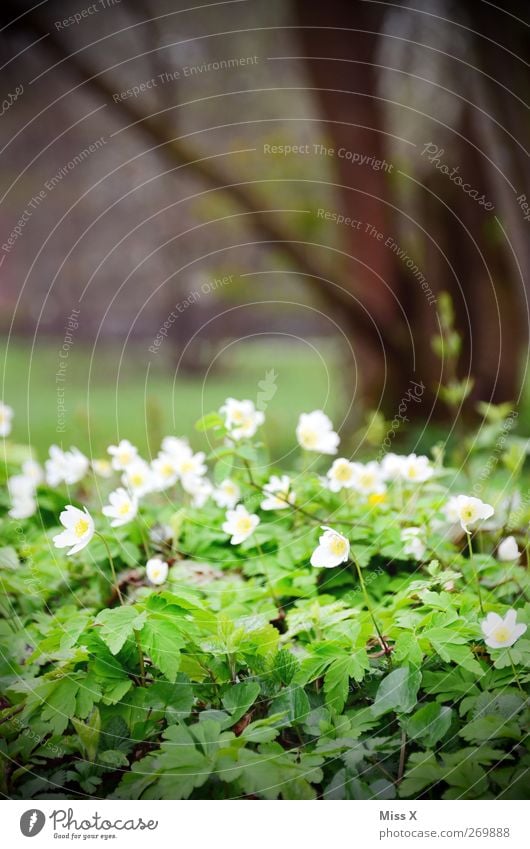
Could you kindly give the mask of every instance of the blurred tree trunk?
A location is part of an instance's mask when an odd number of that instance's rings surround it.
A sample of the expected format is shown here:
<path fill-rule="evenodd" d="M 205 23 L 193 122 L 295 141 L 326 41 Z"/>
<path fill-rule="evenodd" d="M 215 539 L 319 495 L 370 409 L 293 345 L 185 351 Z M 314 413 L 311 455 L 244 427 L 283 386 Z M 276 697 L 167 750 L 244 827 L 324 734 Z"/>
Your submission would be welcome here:
<path fill-rule="evenodd" d="M 425 273 L 435 294 L 447 289 L 452 294 L 464 342 L 460 366 L 461 377 L 471 372 L 476 384 L 470 400 L 515 401 L 519 391 L 520 366 L 526 343 L 526 313 L 524 284 L 512 252 L 494 218 L 434 168 L 418 190 L 422 212 L 421 227 L 436 240 L 455 272 L 453 276 L 440 250 L 432 250 L 427 238 L 423 238 L 423 258 L 430 258 Z M 334 155 L 343 214 L 363 222 L 361 229 L 341 228 L 351 260 L 346 269 L 347 286 L 361 301 L 374 328 L 370 344 L 359 351 L 361 375 L 365 375 L 364 398 L 373 407 L 383 394 L 383 409 L 389 413 L 412 379 L 423 380 L 433 399 L 440 376 L 440 364 L 433 355 L 429 339 L 437 330 L 437 313 L 399 259 L 382 243 L 389 236 L 395 237 L 396 215 L 394 181 L 399 161 L 392 174 L 356 165 Z M 386 6 L 353 0 L 295 0 L 298 35 L 331 146 L 393 161 L 385 131 L 382 100 L 377 97 L 378 52 Z M 517 138 L 521 136 L 521 119 L 528 126 L 528 119 L 501 90 L 481 74 L 465 68 L 460 89 L 478 108 L 466 107 L 462 115 L 461 136 L 451 134 L 450 165 L 458 165 L 466 180 L 495 201 L 495 211 L 506 228 L 513 229 L 524 275 L 530 264 L 528 236 L 522 235 L 525 225 L 514 197 L 494 167 L 509 164 L 509 171 L 522 159 L 524 170 L 513 183 L 523 192 L 528 185 L 528 157 L 503 133 L 499 136 L 495 122 L 483 114 L 488 112 Z M 528 34 L 522 25 L 497 9 L 468 1 L 453 7 L 451 17 L 528 56 Z M 502 50 L 469 31 L 470 62 L 483 67 L 493 80 L 501 77 L 509 88 L 513 70 Z M 521 63 L 516 67 L 523 92 L 530 88 L 529 68 Z M 365 222 L 385 234 L 381 243 L 366 233 Z M 406 159 L 405 172 L 414 174 L 414 160 L 420 153 L 416 150 Z M 425 405 L 418 406 L 409 412 L 425 416 Z M 496 99 L 486 103 L 486 93 L 494 92 Z M 418 8 L 437 12 L 427 2 Z M 437 405 L 435 415 L 443 415 L 443 406 Z M 494 164 L 489 164 L 480 151 L 484 151 Z M 386 343 L 377 343 L 378 332 Z M 402 15 L 416 14 L 403 8 Z"/>

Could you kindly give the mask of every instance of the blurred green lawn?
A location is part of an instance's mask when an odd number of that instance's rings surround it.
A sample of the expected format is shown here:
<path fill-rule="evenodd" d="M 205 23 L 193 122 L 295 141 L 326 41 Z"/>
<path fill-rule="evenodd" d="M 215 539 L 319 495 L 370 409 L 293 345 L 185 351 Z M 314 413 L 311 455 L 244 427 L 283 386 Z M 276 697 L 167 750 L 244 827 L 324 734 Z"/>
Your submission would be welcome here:
<path fill-rule="evenodd" d="M 205 447 L 206 437 L 194 431 L 194 423 L 205 413 L 218 408 L 226 397 L 249 398 L 257 404 L 261 381 L 267 380 L 268 392 L 265 435 L 276 458 L 293 449 L 295 427 L 300 412 L 322 407 L 336 422 L 347 407 L 340 383 L 340 355 L 336 345 L 328 340 L 315 339 L 289 344 L 276 340 L 228 345 L 221 356 L 209 355 L 197 376 L 175 376 L 171 364 L 146 355 L 145 347 L 129 348 L 120 363 L 121 347 L 99 346 L 91 362 L 92 350 L 76 343 L 69 352 L 64 382 L 56 383 L 60 344 L 41 340 L 32 354 L 30 341 L 18 340 L 1 343 L 2 383 L 0 398 L 15 409 L 16 416 L 12 436 L 13 441 L 33 445 L 40 459 L 45 458 L 50 444 L 75 445 L 93 457 L 104 456 L 107 445 L 121 438 L 128 438 L 145 453 L 155 453 L 164 434 L 189 435 L 197 448 Z M 64 387 L 65 432 L 58 432 L 57 387 Z"/>

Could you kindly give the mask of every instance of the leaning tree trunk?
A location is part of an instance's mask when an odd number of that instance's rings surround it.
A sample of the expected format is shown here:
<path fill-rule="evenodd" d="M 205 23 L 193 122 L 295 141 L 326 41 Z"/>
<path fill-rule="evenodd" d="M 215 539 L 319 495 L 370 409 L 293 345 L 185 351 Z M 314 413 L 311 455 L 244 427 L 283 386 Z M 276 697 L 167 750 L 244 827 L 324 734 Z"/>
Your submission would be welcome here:
<path fill-rule="evenodd" d="M 523 275 L 528 271 L 528 248 L 514 261 L 512 249 L 492 213 L 487 213 L 435 168 L 416 188 L 421 216 L 414 241 L 428 267 L 424 272 L 436 296 L 442 289 L 452 293 L 464 342 L 460 365 L 460 377 L 471 373 L 476 381 L 469 405 L 479 398 L 496 402 L 516 399 L 519 392 L 520 365 L 526 346 L 526 318 L 517 261 L 523 265 Z M 351 164 L 349 160 L 335 155 L 336 181 L 341 184 L 340 199 L 343 214 L 363 222 L 361 229 L 343 228 L 344 247 L 351 257 L 348 270 L 351 292 L 359 298 L 375 328 L 370 345 L 360 350 L 360 366 L 365 375 L 365 399 L 374 406 L 383 394 L 383 409 L 390 411 L 415 374 L 424 382 L 433 401 L 440 375 L 440 364 L 433 355 L 430 338 L 437 330 L 437 313 L 404 263 L 383 245 L 386 239 L 395 235 L 395 226 L 400 214 L 394 189 L 398 165 L 393 165 L 393 174 Z M 323 119 L 323 129 L 336 153 L 340 148 L 391 162 L 396 158 L 396 145 L 385 132 L 384 105 L 377 92 L 378 55 L 386 6 L 349 0 L 295 0 L 299 39 Z M 506 98 L 485 104 L 485 93 L 497 87 L 480 74 L 459 66 L 459 92 L 476 104 L 462 109 L 461 124 L 453 135 L 448 160 L 465 174 L 466 181 L 480 188 L 494 201 L 495 211 L 504 227 L 517 223 L 517 246 L 522 251 L 521 220 L 513 195 L 507 202 L 505 189 L 495 178 L 495 167 L 510 159 L 510 167 L 521 159 L 521 152 L 507 134 L 484 133 L 483 120 L 495 129 L 495 120 L 505 124 L 517 139 L 525 136 L 507 115 Z M 495 64 L 503 63 L 502 75 L 510 77 L 510 63 L 500 49 L 466 31 L 472 63 L 479 64 L 488 55 L 488 71 L 495 80 Z M 490 7 L 484 26 L 486 33 L 509 46 L 521 25 Z M 469 2 L 454 8 L 452 17 L 475 29 L 481 30 L 483 3 L 473 23 L 474 4 Z M 414 178 L 417 151 L 404 157 L 402 147 L 398 161 L 407 163 L 403 169 Z M 385 235 L 379 241 L 365 231 L 366 221 Z M 529 69 L 518 63 L 517 75 L 530 81 Z M 432 137 L 433 126 L 425 119 L 425 141 Z M 433 87 L 432 113 L 436 118 L 436 91 Z M 434 415 L 443 415 L 443 404 L 433 409 Z M 471 82 L 480 81 L 471 94 Z M 429 2 L 419 7 L 429 12 Z M 402 15 L 416 14 L 404 8 Z M 438 243 L 434 249 L 428 234 Z M 385 344 L 377 344 L 378 332 Z M 483 117 L 489 109 L 493 119 Z"/>

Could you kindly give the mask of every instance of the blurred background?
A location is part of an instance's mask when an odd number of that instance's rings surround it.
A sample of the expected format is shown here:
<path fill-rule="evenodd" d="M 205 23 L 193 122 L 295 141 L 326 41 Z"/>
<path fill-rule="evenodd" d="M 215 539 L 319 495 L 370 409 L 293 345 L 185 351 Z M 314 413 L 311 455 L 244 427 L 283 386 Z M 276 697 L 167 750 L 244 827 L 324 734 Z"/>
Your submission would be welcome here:
<path fill-rule="evenodd" d="M 267 433 L 278 458 L 291 446 L 299 412 L 324 408 L 345 438 L 345 452 L 355 454 L 379 443 L 399 415 L 396 442 L 423 449 L 439 436 L 452 438 L 460 423 L 476 421 L 478 402 L 506 403 L 520 410 L 519 427 L 528 428 L 527 362 L 530 201 L 529 158 L 530 11 L 526 2 L 506 2 L 501 8 L 485 0 L 412 0 L 408 3 L 373 0 L 239 0 L 192 4 L 187 0 L 108 0 L 28 3 L 4 0 L 0 13 L 1 117 L 0 170 L 0 305 L 1 399 L 16 409 L 15 439 L 34 444 L 42 457 L 51 442 L 101 454 L 108 443 L 127 436 L 147 453 L 156 453 L 161 435 L 189 432 L 195 420 L 230 396 L 251 399 L 267 412 Z"/>

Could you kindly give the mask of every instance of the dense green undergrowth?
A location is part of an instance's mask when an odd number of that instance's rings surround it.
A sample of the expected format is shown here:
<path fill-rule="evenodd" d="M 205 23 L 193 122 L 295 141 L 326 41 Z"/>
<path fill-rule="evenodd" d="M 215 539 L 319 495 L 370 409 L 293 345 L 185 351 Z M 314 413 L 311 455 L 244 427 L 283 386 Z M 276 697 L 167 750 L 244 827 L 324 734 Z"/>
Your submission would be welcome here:
<path fill-rule="evenodd" d="M 523 469 L 525 444 L 503 431 L 505 418 L 492 416 L 460 469 L 444 462 L 439 448 L 429 461 L 408 458 L 412 473 L 385 470 L 385 460 L 344 470 L 324 478 L 334 459 L 305 451 L 294 458 L 290 481 L 270 487 L 271 470 L 255 419 L 250 438 L 238 431 L 226 415 L 211 414 L 198 425 L 212 437 L 212 452 L 206 459 L 213 484 L 187 485 L 183 466 L 173 481 L 134 496 L 130 520 L 113 527 L 101 509 L 120 482 L 121 470 L 101 478 L 86 469 L 75 484 L 36 482 L 34 514 L 20 519 L 4 486 L 2 498 L 0 577 L 2 586 L 0 731 L 3 769 L 1 792 L 9 798 L 256 798 L 261 799 L 528 798 L 530 757 L 527 735 L 530 641 L 524 632 L 505 647 L 493 648 L 482 626 L 487 615 L 517 610 L 517 623 L 530 624 L 527 539 L 530 505 Z M 88 508 L 98 534 L 76 524 L 83 548 L 71 556 L 55 546 L 61 512 L 67 504 Z M 243 522 L 243 542 L 231 542 L 227 513 L 236 503 L 219 506 L 221 483 L 234 482 L 238 501 L 260 523 Z M 494 515 L 465 527 L 451 497 L 462 492 L 479 496 L 494 507 Z M 324 532 L 321 525 L 334 529 L 330 546 L 343 561 L 326 569 L 310 565 Z M 6 443 L 5 478 L 19 473 L 27 451 Z M 297 440 L 308 449 L 312 436 L 301 428 Z M 261 506 L 276 494 L 276 508 Z"/>

